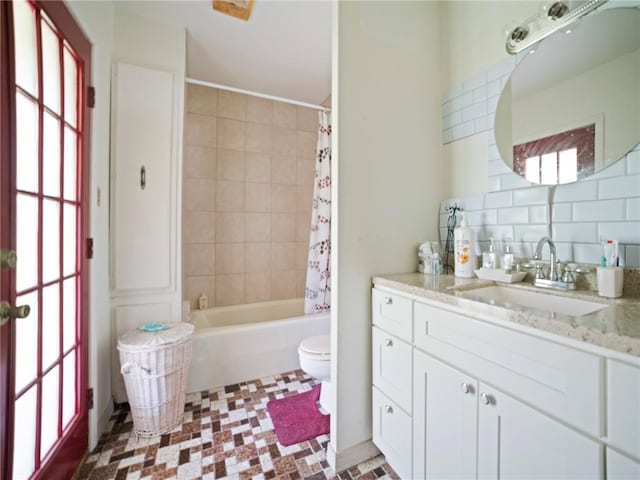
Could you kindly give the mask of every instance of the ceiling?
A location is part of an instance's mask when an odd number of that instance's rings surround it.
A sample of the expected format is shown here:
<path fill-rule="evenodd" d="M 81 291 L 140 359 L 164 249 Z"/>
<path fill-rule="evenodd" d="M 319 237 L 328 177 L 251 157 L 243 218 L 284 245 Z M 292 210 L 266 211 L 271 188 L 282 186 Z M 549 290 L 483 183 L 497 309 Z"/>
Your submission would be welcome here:
<path fill-rule="evenodd" d="M 331 2 L 327 0 L 281 1 L 255 0 L 251 18 L 247 22 L 213 11 L 210 0 L 196 1 L 136 1 L 116 2 L 117 9 L 164 22 L 184 26 L 187 32 L 187 76 L 195 79 L 314 104 L 321 104 L 331 92 Z"/>

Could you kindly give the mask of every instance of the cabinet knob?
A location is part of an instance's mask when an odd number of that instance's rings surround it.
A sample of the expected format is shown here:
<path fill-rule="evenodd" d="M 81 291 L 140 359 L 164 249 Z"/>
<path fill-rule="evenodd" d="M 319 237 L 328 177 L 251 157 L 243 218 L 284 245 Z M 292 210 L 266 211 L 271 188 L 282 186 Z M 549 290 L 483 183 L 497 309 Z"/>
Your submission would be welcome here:
<path fill-rule="evenodd" d="M 385 345 L 385 346 L 389 347 L 393 346 L 393 341 L 391 339 L 387 338 L 384 343 Z"/>
<path fill-rule="evenodd" d="M 464 394 L 468 394 L 471 392 L 471 388 L 469 384 L 465 382 L 464 381 L 461 385 L 461 389 Z"/>
<path fill-rule="evenodd" d="M 384 304 L 389 305 L 391 305 L 393 302 L 391 297 L 385 297 L 384 300 Z"/>
<path fill-rule="evenodd" d="M 480 401 L 485 405 L 489 405 L 494 402 L 491 396 L 485 393 L 482 393 L 480 396 Z"/>
<path fill-rule="evenodd" d="M 393 414 L 393 409 L 391 405 L 385 405 L 384 409 L 386 413 L 391 414 Z"/>

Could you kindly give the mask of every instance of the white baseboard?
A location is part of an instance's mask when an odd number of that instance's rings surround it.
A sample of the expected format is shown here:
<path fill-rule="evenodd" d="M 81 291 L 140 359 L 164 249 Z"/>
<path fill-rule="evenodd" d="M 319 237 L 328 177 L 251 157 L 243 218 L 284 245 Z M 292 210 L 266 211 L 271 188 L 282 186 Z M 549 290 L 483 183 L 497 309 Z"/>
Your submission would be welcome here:
<path fill-rule="evenodd" d="M 378 455 L 381 453 L 371 440 L 359 444 L 348 448 L 337 453 L 330 442 L 327 446 L 327 461 L 335 473 L 343 471 Z"/>
<path fill-rule="evenodd" d="M 95 431 L 91 431 L 93 425 L 89 426 L 90 430 L 89 441 L 89 450 L 92 450 L 96 445 L 98 440 L 102 434 L 105 430 L 109 420 L 114 410 L 114 406 L 113 401 L 108 401 L 105 408 L 101 413 L 97 415 L 95 429 Z"/>

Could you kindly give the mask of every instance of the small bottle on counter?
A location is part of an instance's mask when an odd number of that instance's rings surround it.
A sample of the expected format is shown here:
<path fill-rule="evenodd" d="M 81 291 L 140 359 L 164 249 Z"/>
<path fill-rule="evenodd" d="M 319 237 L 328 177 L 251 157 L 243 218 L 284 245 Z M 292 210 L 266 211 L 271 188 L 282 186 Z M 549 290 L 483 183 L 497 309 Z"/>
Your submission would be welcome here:
<path fill-rule="evenodd" d="M 203 293 L 201 293 L 198 299 L 198 308 L 201 310 L 207 309 L 208 307 L 208 300 L 207 296 Z"/>
<path fill-rule="evenodd" d="M 434 252 L 432 255 L 431 260 L 431 272 L 433 276 L 439 275 L 442 273 L 443 269 L 442 261 L 438 252 Z"/>

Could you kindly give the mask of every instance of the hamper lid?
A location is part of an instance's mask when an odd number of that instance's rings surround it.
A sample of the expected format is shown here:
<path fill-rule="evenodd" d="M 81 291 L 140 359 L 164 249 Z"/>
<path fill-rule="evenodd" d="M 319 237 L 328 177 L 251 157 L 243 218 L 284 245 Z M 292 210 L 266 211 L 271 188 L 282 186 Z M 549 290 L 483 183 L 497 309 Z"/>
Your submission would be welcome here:
<path fill-rule="evenodd" d="M 318 336 L 308 337 L 301 342 L 299 348 L 301 351 L 312 354 L 326 355 L 330 355 L 330 335 L 320 335 Z"/>
<path fill-rule="evenodd" d="M 145 350 L 181 342 L 189 338 L 194 330 L 194 326 L 189 323 L 168 323 L 166 329 L 155 331 L 144 331 L 137 328 L 122 335 L 118 340 L 117 346 L 118 350 Z"/>

